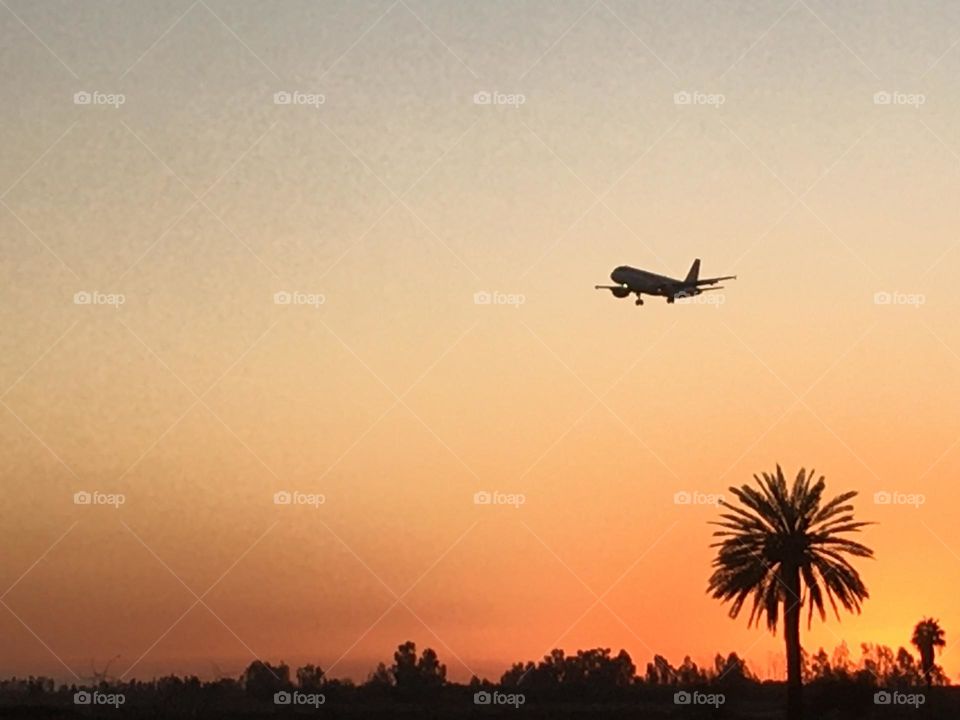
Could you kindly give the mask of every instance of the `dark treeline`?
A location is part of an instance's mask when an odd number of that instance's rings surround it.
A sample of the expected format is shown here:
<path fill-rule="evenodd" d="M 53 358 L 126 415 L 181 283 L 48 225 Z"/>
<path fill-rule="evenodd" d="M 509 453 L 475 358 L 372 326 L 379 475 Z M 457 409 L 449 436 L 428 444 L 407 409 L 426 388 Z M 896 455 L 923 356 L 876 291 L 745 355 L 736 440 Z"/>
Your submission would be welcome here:
<path fill-rule="evenodd" d="M 74 694 L 85 689 L 124 695 L 124 710 L 141 709 L 164 716 L 208 716 L 274 710 L 278 692 L 321 695 L 324 712 L 356 704 L 393 705 L 437 702 L 448 706 L 472 707 L 476 693 L 491 692 L 522 694 L 526 706 L 548 703 L 649 703 L 665 708 L 665 718 L 682 709 L 675 706 L 674 692 L 683 689 L 724 694 L 723 717 L 737 717 L 737 708 L 767 699 L 775 705 L 783 691 L 783 682 L 760 681 L 736 653 L 717 654 L 712 664 L 702 667 L 687 657 L 677 666 L 658 654 L 641 671 L 624 649 L 614 655 L 605 647 L 568 654 L 557 648 L 537 662 L 514 663 L 496 682 L 474 677 L 466 684 L 449 682 L 446 667 L 430 647 L 419 653 L 413 641 L 399 645 L 390 664 L 380 663 L 362 683 L 327 676 L 318 665 L 308 664 L 293 670 L 286 663 L 252 662 L 239 677 L 204 681 L 195 676 L 170 676 L 148 681 L 100 679 L 97 684 L 58 684 L 44 677 L 0 681 L 0 701 L 4 707 L 29 706 L 74 707 Z M 856 660 L 844 644 L 829 654 L 823 650 L 803 656 L 804 679 L 810 690 L 811 711 L 835 711 L 854 718 L 871 709 L 876 689 L 925 690 L 949 684 L 940 666 L 934 666 L 928 679 L 920 663 L 907 649 L 865 644 Z"/>

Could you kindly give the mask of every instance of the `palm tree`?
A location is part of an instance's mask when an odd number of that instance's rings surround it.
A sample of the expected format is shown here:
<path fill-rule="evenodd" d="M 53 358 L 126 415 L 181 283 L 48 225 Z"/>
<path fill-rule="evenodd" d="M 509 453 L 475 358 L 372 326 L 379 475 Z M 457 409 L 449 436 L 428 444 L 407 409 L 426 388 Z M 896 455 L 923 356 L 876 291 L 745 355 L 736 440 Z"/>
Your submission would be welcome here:
<path fill-rule="evenodd" d="M 714 598 L 731 603 L 729 616 L 737 617 L 748 598 L 752 598 L 749 625 L 758 625 L 765 615 L 768 629 L 775 634 L 782 604 L 788 675 L 787 718 L 797 720 L 802 717 L 802 694 L 800 620 L 803 597 L 808 600 L 808 628 L 816 608 L 822 620 L 826 619 L 824 600 L 825 596 L 839 621 L 838 600 L 845 610 L 859 612 L 862 603 L 870 594 L 847 556 L 869 558 L 874 555 L 871 549 L 844 536 L 856 532 L 870 523 L 855 521 L 850 501 L 858 493 L 846 492 L 826 502 L 821 501 L 826 483 L 821 475 L 813 484 L 814 473 L 800 470 L 790 489 L 778 464 L 775 474 L 754 475 L 758 488 L 747 484 L 729 489 L 740 503 L 735 505 L 722 500 L 721 520 L 711 523 L 720 527 L 713 535 L 722 538 L 710 546 L 718 548 L 707 590 Z"/>
<path fill-rule="evenodd" d="M 945 631 L 939 626 L 939 621 L 929 618 L 924 618 L 915 627 L 911 641 L 913 645 L 917 647 L 920 653 L 921 663 L 921 669 L 928 687 L 931 685 L 931 678 L 935 665 L 934 661 L 935 649 L 945 647 Z"/>

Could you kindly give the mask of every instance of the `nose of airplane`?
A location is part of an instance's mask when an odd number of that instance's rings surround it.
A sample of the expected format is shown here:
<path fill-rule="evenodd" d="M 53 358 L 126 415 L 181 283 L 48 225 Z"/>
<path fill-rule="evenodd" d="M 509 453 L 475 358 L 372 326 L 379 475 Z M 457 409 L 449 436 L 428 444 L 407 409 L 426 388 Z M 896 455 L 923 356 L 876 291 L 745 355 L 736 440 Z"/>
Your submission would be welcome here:
<path fill-rule="evenodd" d="M 622 268 L 616 268 L 610 275 L 611 278 L 615 283 L 622 284 L 625 282 L 623 278 Z"/>

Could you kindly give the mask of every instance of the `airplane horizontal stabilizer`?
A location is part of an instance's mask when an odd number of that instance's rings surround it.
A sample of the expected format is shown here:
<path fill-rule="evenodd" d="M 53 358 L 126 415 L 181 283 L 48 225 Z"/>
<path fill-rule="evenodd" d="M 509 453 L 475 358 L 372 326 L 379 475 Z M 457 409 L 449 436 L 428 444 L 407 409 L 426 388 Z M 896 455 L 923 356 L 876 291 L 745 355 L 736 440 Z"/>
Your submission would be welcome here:
<path fill-rule="evenodd" d="M 696 281 L 694 284 L 698 286 L 702 285 L 713 284 L 721 281 L 728 280 L 733 280 L 737 279 L 737 276 L 722 276 L 724 277 L 709 278 Z"/>

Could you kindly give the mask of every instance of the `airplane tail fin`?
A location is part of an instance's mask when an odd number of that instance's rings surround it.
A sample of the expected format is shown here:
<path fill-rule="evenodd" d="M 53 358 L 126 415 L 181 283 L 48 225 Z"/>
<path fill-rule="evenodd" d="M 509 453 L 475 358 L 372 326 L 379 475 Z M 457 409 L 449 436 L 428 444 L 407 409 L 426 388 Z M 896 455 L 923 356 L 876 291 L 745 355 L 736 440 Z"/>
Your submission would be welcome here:
<path fill-rule="evenodd" d="M 700 259 L 698 258 L 694 260 L 694 261 L 684 281 L 688 283 L 693 283 L 697 282 L 699 274 L 700 264 Z"/>

